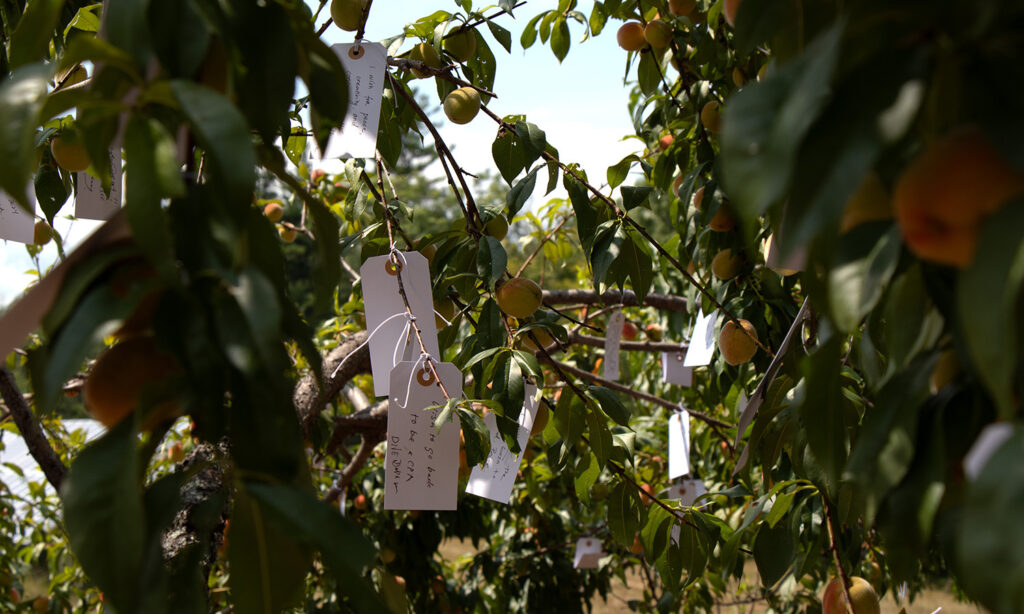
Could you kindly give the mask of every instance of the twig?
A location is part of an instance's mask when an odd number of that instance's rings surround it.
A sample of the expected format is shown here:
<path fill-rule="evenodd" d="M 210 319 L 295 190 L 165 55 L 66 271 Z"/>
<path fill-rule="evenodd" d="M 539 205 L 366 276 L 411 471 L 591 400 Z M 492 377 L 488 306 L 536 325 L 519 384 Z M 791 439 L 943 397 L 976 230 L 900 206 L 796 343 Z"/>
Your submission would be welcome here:
<path fill-rule="evenodd" d="M 829 547 L 843 586 L 843 593 L 846 604 L 850 612 L 855 612 L 852 598 L 849 592 L 849 588 L 851 583 L 850 578 L 842 563 L 837 542 L 837 532 L 833 513 L 833 509 L 827 495 L 822 490 L 821 495 L 827 522 L 827 527 L 829 538 Z"/>
<path fill-rule="evenodd" d="M 0 367 L 0 393 L 9 411 L 25 442 L 27 449 L 42 471 L 50 484 L 59 492 L 63 479 L 68 471 L 46 438 L 39 422 L 18 388 L 13 375 L 6 367 Z"/>
<path fill-rule="evenodd" d="M 662 352 L 671 352 L 686 351 L 689 345 L 685 344 L 666 342 L 655 342 L 645 341 L 641 342 L 629 341 L 620 341 L 620 349 L 627 351 Z M 569 336 L 568 343 L 603 348 L 606 344 L 606 340 L 603 338 L 585 335 L 573 331 Z"/>
<path fill-rule="evenodd" d="M 406 71 L 415 70 L 450 82 L 463 87 L 468 87 L 476 90 L 482 94 L 497 99 L 497 95 L 491 91 L 464 80 L 452 74 L 455 66 L 451 65 L 440 68 L 433 67 L 420 60 L 397 57 L 387 57 L 387 64 Z"/>
<path fill-rule="evenodd" d="M 533 252 L 529 255 L 515 275 L 515 277 L 521 276 L 525 270 L 541 251 L 543 247 L 561 228 L 568 220 L 570 218 L 566 217 L 561 220 L 558 224 L 545 235 L 536 247 Z"/>
<path fill-rule="evenodd" d="M 542 350 L 538 359 L 552 366 L 557 370 L 570 373 L 579 378 L 589 380 L 610 389 L 618 391 L 638 399 L 652 403 L 671 409 L 679 409 L 679 403 L 670 401 L 653 395 L 634 390 L 622 384 L 609 380 L 586 371 L 555 360 L 546 351 Z M 715 425 L 725 428 L 733 428 L 735 426 L 698 411 L 686 410 L 690 415 L 708 424 Z"/>

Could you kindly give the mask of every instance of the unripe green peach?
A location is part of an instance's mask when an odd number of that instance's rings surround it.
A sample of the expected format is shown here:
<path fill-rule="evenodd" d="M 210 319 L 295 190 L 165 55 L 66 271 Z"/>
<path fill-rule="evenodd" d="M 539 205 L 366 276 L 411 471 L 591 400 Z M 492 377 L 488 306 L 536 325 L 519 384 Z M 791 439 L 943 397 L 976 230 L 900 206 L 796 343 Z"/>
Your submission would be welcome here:
<path fill-rule="evenodd" d="M 473 58 L 476 52 L 477 46 L 476 34 L 474 30 L 468 29 L 459 32 L 444 39 L 443 44 L 443 49 L 453 56 L 457 60 L 461 62 L 466 62 Z"/>
<path fill-rule="evenodd" d="M 479 94 L 476 89 L 469 87 L 463 87 L 453 91 L 447 95 L 444 101 L 443 106 L 445 114 L 453 123 L 460 124 L 466 124 L 473 120 L 479 112 L 481 102 Z"/>
<path fill-rule="evenodd" d="M 347 31 L 357 31 L 367 0 L 332 0 L 331 6 L 330 10 L 333 22 L 340 28 Z"/>
<path fill-rule="evenodd" d="M 441 67 L 441 58 L 438 52 L 434 46 L 428 43 L 424 42 L 413 47 L 409 54 L 409 59 L 421 61 L 428 66 L 435 69 Z M 425 78 L 432 75 L 429 71 L 417 69 L 413 68 L 412 71 L 417 78 Z"/>

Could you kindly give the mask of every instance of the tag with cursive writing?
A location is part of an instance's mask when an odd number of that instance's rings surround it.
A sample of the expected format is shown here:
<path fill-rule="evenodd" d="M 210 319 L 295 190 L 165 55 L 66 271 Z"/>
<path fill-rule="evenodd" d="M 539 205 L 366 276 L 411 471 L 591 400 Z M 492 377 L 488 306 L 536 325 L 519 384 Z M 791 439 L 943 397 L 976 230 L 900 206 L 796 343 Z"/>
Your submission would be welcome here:
<path fill-rule="evenodd" d="M 501 503 L 509 503 L 517 474 L 537 412 L 540 396 L 535 385 L 526 384 L 523 409 L 520 413 L 517 439 L 520 449 L 518 454 L 513 455 L 498 430 L 495 414 L 491 412 L 485 416 L 484 421 L 490 432 L 491 450 L 483 468 L 474 465 L 465 491 Z"/>
<path fill-rule="evenodd" d="M 446 403 L 441 387 L 423 360 L 399 362 L 391 373 L 388 407 L 387 447 L 385 458 L 385 491 L 384 508 L 388 510 L 456 510 L 459 463 L 459 441 L 460 425 L 457 417 L 443 425 L 439 433 L 434 426 L 440 411 L 440 407 L 424 412 L 427 407 Z M 456 366 L 450 363 L 433 363 L 448 394 L 455 398 L 462 397 L 462 374 Z"/>
<path fill-rule="evenodd" d="M 7 193 L 0 191 L 0 239 L 9 240 L 29 244 L 34 243 L 34 229 L 35 223 L 34 216 L 23 209 Z M 34 209 L 35 205 L 34 192 L 30 186 L 25 190 Z"/>
<path fill-rule="evenodd" d="M 339 57 L 347 75 L 349 92 L 348 109 L 340 131 L 331 134 L 322 158 L 371 158 L 375 156 L 382 97 L 387 61 L 387 52 L 384 46 L 378 43 L 360 42 L 351 44 L 336 44 L 331 47 Z"/>

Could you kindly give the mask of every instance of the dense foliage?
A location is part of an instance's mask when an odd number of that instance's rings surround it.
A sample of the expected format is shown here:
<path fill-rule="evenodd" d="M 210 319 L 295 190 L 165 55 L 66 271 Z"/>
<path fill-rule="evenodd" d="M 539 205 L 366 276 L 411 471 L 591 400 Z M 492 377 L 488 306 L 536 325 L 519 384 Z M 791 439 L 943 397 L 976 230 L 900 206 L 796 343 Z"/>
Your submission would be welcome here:
<path fill-rule="evenodd" d="M 92 360 L 141 319 L 170 364 L 130 412 L 94 443 L 69 445 L 56 425 L 46 432 L 69 468 L 57 501 L 35 488 L 28 498 L 40 514 L 1 517 L 0 582 L 18 592 L 43 574 L 52 612 L 108 606 L 120 612 L 259 611 L 582 611 L 628 571 L 639 569 L 645 588 L 636 611 L 708 611 L 723 600 L 763 600 L 777 611 L 818 612 L 824 585 L 833 577 L 863 576 L 881 593 L 948 581 L 995 613 L 1024 611 L 1023 431 L 1024 349 L 1024 95 L 1024 9 L 1013 1 L 850 0 L 605 0 L 585 16 L 574 2 L 431 6 L 388 45 L 390 55 L 375 159 L 348 161 L 339 175 L 311 174 L 303 161 L 345 119 L 348 91 L 341 61 L 320 38 L 330 7 L 291 0 L 107 0 L 0 0 L 0 189 L 18 198 L 31 181 L 43 216 L 51 223 L 78 188 L 75 174 L 56 164 L 54 138 L 82 142 L 94 175 L 109 189 L 111 147 L 126 161 L 123 220 L 133 237 L 76 264 L 25 351 L 6 357 L 8 374 L 28 372 L 33 414 L 50 418 L 70 380 L 95 368 Z M 462 493 L 457 512 L 383 512 L 383 437 L 387 402 L 372 406 L 359 264 L 395 249 L 428 254 L 434 299 L 456 314 L 438 335 L 443 356 L 466 374 L 465 400 L 453 394 L 443 416 L 461 421 L 467 466 L 484 461 L 489 445 L 483 414 L 490 410 L 511 443 L 528 381 L 543 387 L 542 413 L 551 419 L 529 441 L 512 501 L 507 507 Z M 579 168 L 523 116 L 496 117 L 485 107 L 475 122 L 494 122 L 497 188 L 468 180 L 413 89 L 434 81 L 439 102 L 460 85 L 479 88 L 485 106 L 504 52 L 547 45 L 558 59 L 588 50 L 576 37 L 612 36 L 623 22 L 660 23 L 629 55 L 630 116 L 646 148 L 605 170 Z M 754 351 L 752 360 L 727 360 L 720 350 L 686 388 L 663 383 L 658 342 L 681 343 L 698 311 L 718 313 L 715 335 L 744 319 L 753 329 L 732 339 Z M 693 507 L 667 497 L 666 424 L 680 403 L 692 415 L 692 473 L 710 492 Z M 607 309 L 616 305 L 647 339 L 624 345 L 619 385 L 598 375 Z M 506 317 L 496 302 L 497 287 L 518 275 L 545 282 L 545 305 L 529 318 Z M 596 571 L 574 569 L 571 547 L 581 535 L 601 538 L 607 554 Z M 967 451 L 998 422 L 1008 434 L 979 471 L 965 470 Z M 449 196 L 422 180 L 420 135 L 442 161 Z M 464 538 L 476 548 L 454 562 L 434 555 L 447 538 Z M 536 187 L 564 188 L 568 199 L 526 207 Z M 477 43 L 469 58 L 443 42 L 467 31 Z M 528 21 L 519 42 L 500 24 L 511 15 Z M 407 202 L 435 201 L 437 213 L 417 218 Z M 501 217 L 516 223 L 504 242 L 488 224 Z M 379 0 L 360 12 L 357 28 L 388 6 Z M 439 51 L 439 67 L 423 61 L 422 42 Z M 284 205 L 280 222 L 263 213 L 272 200 Z M 748 586 L 747 561 L 754 561 L 761 585 Z M 89 65 L 89 79 L 70 83 L 80 65 Z M 0 489 L 3 510 L 17 503 Z M 488 189 L 502 200 L 473 198 Z"/>

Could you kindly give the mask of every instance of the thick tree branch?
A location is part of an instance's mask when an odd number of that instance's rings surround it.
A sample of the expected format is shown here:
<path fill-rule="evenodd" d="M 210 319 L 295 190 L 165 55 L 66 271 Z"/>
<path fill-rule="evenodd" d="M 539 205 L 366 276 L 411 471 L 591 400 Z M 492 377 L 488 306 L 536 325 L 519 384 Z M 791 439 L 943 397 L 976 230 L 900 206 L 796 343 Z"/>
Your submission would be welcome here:
<path fill-rule="evenodd" d="M 308 374 L 297 384 L 293 397 L 296 409 L 300 416 L 304 432 L 308 435 L 314 423 L 327 405 L 355 375 L 370 372 L 370 358 L 368 345 L 364 345 L 368 334 L 363 331 L 352 335 L 328 353 L 324 360 L 325 376 Z"/>
<path fill-rule="evenodd" d="M 59 492 L 63 479 L 68 471 L 46 438 L 39 422 L 18 388 L 13 375 L 6 367 L 1 367 L 0 372 L 0 393 L 12 417 L 22 436 L 31 455 L 43 472 L 49 483 Z"/>
<path fill-rule="evenodd" d="M 646 341 L 642 342 L 624 341 L 620 341 L 620 349 L 627 351 L 670 352 L 686 351 L 688 344 L 684 344 L 667 342 L 652 342 Z M 571 344 L 583 345 L 603 348 L 606 344 L 605 338 L 585 335 L 575 332 L 571 332 L 568 341 Z"/>
<path fill-rule="evenodd" d="M 359 448 L 356 454 L 353 458 L 346 466 L 340 475 L 325 495 L 324 500 L 329 503 L 336 501 L 344 490 L 351 483 L 358 471 L 362 468 L 372 455 L 373 450 L 377 443 L 383 439 L 383 436 L 374 437 L 370 435 L 364 434 Z"/>

